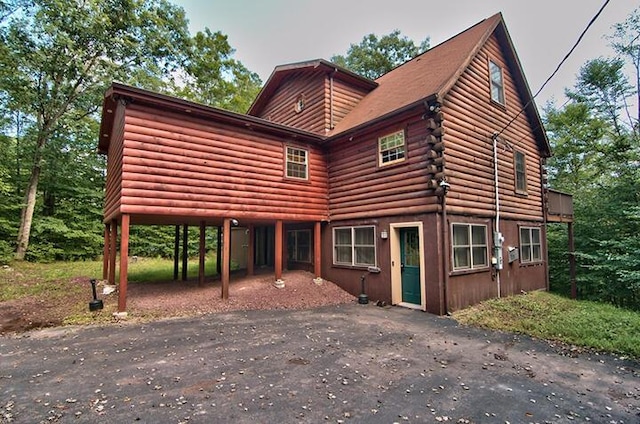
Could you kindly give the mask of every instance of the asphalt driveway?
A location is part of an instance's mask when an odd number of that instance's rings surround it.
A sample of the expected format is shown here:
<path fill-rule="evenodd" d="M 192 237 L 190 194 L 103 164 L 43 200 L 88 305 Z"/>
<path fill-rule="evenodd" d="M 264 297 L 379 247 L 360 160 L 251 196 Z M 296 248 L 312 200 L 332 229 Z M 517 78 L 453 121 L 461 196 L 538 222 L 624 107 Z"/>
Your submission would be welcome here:
<path fill-rule="evenodd" d="M 148 324 L 116 324 L 104 327 L 50 329 L 0 339 L 0 422 L 140 423 L 340 423 L 563 423 L 567 422 L 640 423 L 640 364 L 613 356 L 583 354 L 576 358 L 559 354 L 546 343 L 519 336 L 460 327 L 453 320 L 406 309 L 354 304 L 301 311 L 256 311 L 209 315 L 199 318 L 165 320 Z"/>

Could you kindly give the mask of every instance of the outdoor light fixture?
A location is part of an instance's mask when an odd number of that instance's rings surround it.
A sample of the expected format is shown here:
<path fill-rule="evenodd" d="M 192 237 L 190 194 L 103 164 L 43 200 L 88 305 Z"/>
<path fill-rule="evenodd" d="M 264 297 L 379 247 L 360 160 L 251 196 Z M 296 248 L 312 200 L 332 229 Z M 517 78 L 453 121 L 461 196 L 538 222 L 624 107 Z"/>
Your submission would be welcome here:
<path fill-rule="evenodd" d="M 383 239 L 387 239 L 388 237 L 388 233 L 386 229 L 383 229 L 380 234 L 380 237 Z"/>
<path fill-rule="evenodd" d="M 237 227 L 239 225 L 239 221 L 236 219 L 231 219 L 230 223 L 232 227 Z"/>

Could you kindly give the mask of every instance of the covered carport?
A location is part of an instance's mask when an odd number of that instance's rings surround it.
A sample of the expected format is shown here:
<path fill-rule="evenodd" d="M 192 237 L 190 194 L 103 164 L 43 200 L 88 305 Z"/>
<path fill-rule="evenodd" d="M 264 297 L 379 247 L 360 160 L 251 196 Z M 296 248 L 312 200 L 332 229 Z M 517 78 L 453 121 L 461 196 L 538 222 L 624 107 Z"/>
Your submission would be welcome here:
<path fill-rule="evenodd" d="M 285 226 L 304 224 L 312 228 L 314 251 L 312 262 L 316 278 L 321 274 L 321 223 L 328 221 L 327 180 L 325 157 L 320 147 L 321 136 L 250 116 L 238 114 L 115 83 L 105 95 L 98 151 L 107 155 L 107 179 L 105 188 L 103 277 L 111 284 L 116 285 L 117 259 L 119 255 L 119 290 L 118 313 L 126 313 L 130 229 L 132 225 L 165 225 L 179 227 L 195 226 L 200 229 L 199 258 L 199 282 L 204 283 L 205 235 L 207 228 L 216 227 L 221 230 L 222 244 L 220 254 L 221 298 L 228 299 L 231 264 L 230 240 L 232 226 L 241 225 L 248 230 L 248 254 L 253 255 L 256 240 L 255 228 L 266 225 L 274 227 L 273 243 L 268 248 L 273 250 L 274 280 L 280 280 L 286 263 Z M 254 257 L 247 260 L 247 274 L 253 275 Z M 176 231 L 176 248 L 180 241 Z M 292 175 L 288 173 L 295 160 Z M 186 259 L 183 255 L 183 276 Z"/>

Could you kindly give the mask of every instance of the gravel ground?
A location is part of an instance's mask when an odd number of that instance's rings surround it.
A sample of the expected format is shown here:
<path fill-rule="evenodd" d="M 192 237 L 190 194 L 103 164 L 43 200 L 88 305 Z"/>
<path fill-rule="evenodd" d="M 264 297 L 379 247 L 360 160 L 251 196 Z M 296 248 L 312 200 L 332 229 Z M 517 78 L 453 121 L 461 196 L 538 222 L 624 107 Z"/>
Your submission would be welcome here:
<path fill-rule="evenodd" d="M 128 291 L 128 309 L 134 314 L 159 314 L 165 317 L 190 316 L 208 313 L 226 312 L 240 310 L 287 309 L 302 309 L 353 302 L 355 298 L 331 282 L 323 280 L 321 284 L 314 283 L 314 274 L 304 271 L 284 271 L 282 279 L 285 283 L 284 288 L 275 288 L 274 283 L 274 276 L 272 272 L 250 277 L 235 276 L 231 278 L 229 299 L 225 301 L 221 299 L 221 284 L 219 280 L 207 280 L 203 286 L 198 286 L 197 281 L 191 280 L 183 282 L 168 281 L 130 284 Z M 111 295 L 117 303 L 117 292 Z"/>

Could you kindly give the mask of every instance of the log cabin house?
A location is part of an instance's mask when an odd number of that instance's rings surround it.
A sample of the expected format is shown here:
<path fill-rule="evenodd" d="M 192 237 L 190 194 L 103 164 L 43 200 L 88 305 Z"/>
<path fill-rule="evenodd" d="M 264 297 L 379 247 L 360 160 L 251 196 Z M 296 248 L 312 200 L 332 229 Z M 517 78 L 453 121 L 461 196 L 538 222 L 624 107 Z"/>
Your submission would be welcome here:
<path fill-rule="evenodd" d="M 105 232 L 104 277 L 115 285 L 117 239 L 120 228 L 119 312 L 126 311 L 127 262 L 130 225 L 195 225 L 200 227 L 200 282 L 204 277 L 204 235 L 207 227 L 220 227 L 223 239 L 230 240 L 234 223 L 246 234 L 246 271 L 250 276 L 258 266 L 272 266 L 275 281 L 282 278 L 283 269 L 304 268 L 358 296 L 364 277 L 369 298 L 442 315 L 489 298 L 548 288 L 544 161 L 550 154 L 550 146 L 501 14 L 496 14 L 372 81 L 321 59 L 276 67 L 246 115 L 234 113 L 115 83 L 105 95 L 98 152 L 108 155 L 104 214 Z M 229 296 L 231 243 L 223 243 L 221 258 L 222 298 Z"/>

